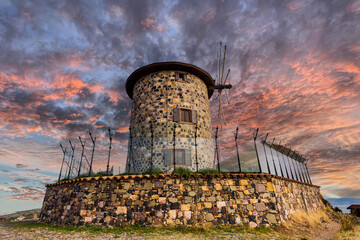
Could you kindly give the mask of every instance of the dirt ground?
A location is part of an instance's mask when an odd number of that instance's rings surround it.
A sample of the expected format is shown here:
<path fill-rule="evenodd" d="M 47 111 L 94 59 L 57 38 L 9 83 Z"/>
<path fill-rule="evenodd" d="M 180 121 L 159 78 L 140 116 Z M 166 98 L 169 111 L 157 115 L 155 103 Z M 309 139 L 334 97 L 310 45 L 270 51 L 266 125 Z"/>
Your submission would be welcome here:
<path fill-rule="evenodd" d="M 59 230 L 55 230 L 44 227 L 36 227 L 32 228 L 26 227 L 22 227 L 21 223 L 16 223 L 16 227 L 4 224 L 0 224 L 0 239 L 69 239 L 73 240 L 84 239 L 95 239 L 99 240 L 118 239 L 138 239 L 154 239 L 158 240 L 167 239 L 245 239 L 266 239 L 270 240 L 274 239 L 312 239 L 317 240 L 340 239 L 359 239 L 360 233 L 360 229 L 356 228 L 356 232 L 343 234 L 339 231 L 341 226 L 338 222 L 332 221 L 328 223 L 323 223 L 315 229 L 310 230 L 305 227 L 300 227 L 295 229 L 289 228 L 284 228 L 280 227 L 279 229 L 261 232 L 249 230 L 244 232 L 229 232 L 222 230 L 212 230 L 205 233 L 182 233 L 178 231 L 168 232 L 157 231 L 148 233 L 144 232 L 139 233 L 137 232 L 107 233 L 99 232 L 94 233 L 85 231 Z"/>

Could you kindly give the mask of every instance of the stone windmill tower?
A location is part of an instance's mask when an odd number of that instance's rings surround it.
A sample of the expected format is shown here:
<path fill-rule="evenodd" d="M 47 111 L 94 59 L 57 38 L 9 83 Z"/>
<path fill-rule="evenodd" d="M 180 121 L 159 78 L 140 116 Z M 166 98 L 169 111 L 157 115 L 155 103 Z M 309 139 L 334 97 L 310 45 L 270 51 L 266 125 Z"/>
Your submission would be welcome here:
<path fill-rule="evenodd" d="M 126 85 L 127 94 L 132 100 L 129 147 L 127 162 L 127 172 L 142 173 L 156 167 L 167 173 L 175 167 L 185 167 L 194 170 L 214 167 L 214 145 L 212 137 L 212 129 L 209 105 L 209 99 L 212 95 L 216 87 L 213 78 L 205 71 L 193 65 L 179 62 L 160 62 L 141 67 L 132 73 L 127 80 Z"/>

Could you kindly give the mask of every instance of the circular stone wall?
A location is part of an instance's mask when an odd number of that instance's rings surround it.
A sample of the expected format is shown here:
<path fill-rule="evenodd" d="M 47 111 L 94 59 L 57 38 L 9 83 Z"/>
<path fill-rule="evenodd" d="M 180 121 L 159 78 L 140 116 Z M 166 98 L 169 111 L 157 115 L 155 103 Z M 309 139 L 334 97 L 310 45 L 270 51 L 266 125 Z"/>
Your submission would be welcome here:
<path fill-rule="evenodd" d="M 196 165 L 198 162 L 198 169 L 213 168 L 214 150 L 214 146 L 212 136 L 212 129 L 208 97 L 208 87 L 203 80 L 196 75 L 184 71 L 164 70 L 148 73 L 137 80 L 133 88 L 131 118 L 131 137 L 129 144 L 127 171 L 129 172 L 142 173 L 148 171 L 152 165 L 159 168 L 164 172 L 169 172 L 173 167 L 173 158 L 174 140 L 177 151 L 175 162 L 177 167 L 186 167 L 196 172 Z M 190 121 L 183 121 L 181 116 L 181 111 L 188 111 L 191 119 Z M 178 73 L 184 74 L 182 82 L 178 80 Z M 151 123 L 153 127 L 153 140 L 151 137 Z M 197 138 L 197 149 L 195 149 L 195 133 Z M 176 124 L 175 134 L 174 138 L 174 127 Z M 175 117 L 178 113 L 179 117 Z M 197 125 L 197 132 L 195 128 Z"/>
<path fill-rule="evenodd" d="M 47 188 L 40 217 L 41 221 L 64 225 L 79 226 L 88 224 L 110 226 L 117 226 L 129 224 L 164 225 L 171 225 L 178 224 L 187 225 L 191 224 L 234 225 L 250 224 L 256 226 L 277 225 L 288 219 L 292 212 L 297 209 L 311 210 L 315 211 L 324 207 L 321 198 L 319 187 L 268 174 L 229 174 L 218 177 L 209 177 L 192 176 L 188 179 L 164 175 L 156 177 L 145 175 L 136 175 L 87 178 L 46 185 Z"/>

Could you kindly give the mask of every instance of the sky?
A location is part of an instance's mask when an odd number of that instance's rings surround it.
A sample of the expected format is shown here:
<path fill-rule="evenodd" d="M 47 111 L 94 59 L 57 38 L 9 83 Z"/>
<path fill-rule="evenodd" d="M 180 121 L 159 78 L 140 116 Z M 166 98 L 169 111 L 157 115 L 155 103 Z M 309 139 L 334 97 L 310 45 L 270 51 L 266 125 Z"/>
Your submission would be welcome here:
<path fill-rule="evenodd" d="M 137 68 L 154 62 L 169 61 L 179 61 L 197 65 L 216 78 L 216 60 L 220 41 L 227 45 L 226 67 L 231 69 L 229 80 L 233 87 L 223 99 L 224 121 L 217 119 L 217 92 L 211 99 L 211 111 L 213 127 L 220 126 L 220 143 L 223 161 L 234 153 L 233 135 L 235 130 L 239 126 L 239 147 L 250 145 L 252 136 L 256 128 L 260 128 L 259 134 L 262 139 L 266 133 L 307 157 L 309 170 L 314 184 L 321 186 L 323 197 L 360 197 L 360 1 L 344 0 L 331 0 L 277 1 L 273 0 L 209 1 L 16 1 L 0 0 L 0 214 L 41 207 L 46 184 L 57 181 L 63 155 L 58 143 L 70 150 L 68 139 L 75 143 L 75 159 L 79 158 L 81 149 L 78 136 L 85 140 L 85 155 L 90 158 L 92 145 L 88 134 L 89 130 L 97 137 L 94 170 L 105 170 L 108 150 L 108 126 L 114 136 L 111 160 L 115 174 L 124 170 L 127 153 L 131 104 L 125 90 L 125 80 Z"/>

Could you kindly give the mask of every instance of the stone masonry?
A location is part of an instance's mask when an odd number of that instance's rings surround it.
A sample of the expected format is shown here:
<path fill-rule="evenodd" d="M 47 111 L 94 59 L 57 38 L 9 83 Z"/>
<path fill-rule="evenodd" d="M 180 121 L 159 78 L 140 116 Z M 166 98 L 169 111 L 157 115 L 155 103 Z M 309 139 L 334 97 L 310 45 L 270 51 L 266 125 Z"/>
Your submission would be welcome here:
<path fill-rule="evenodd" d="M 209 102 L 208 87 L 201 78 L 194 74 L 184 71 L 177 71 L 171 70 L 165 70 L 152 72 L 142 75 L 135 79 L 127 80 L 136 82 L 130 91 L 132 91 L 131 130 L 131 137 L 129 144 L 127 167 L 127 172 L 143 173 L 149 170 L 152 162 L 153 167 L 159 168 L 165 172 L 170 172 L 173 167 L 174 129 L 174 125 L 176 125 L 175 134 L 175 149 L 182 149 L 186 163 L 180 163 L 175 159 L 176 167 L 186 167 L 196 172 L 196 150 L 197 152 L 198 169 L 210 168 L 214 168 L 214 145 L 212 137 L 212 128 L 210 115 Z M 191 111 L 192 115 L 192 122 L 179 121 L 175 121 L 174 116 L 174 112 L 178 109 L 185 109 Z M 195 126 L 197 126 L 197 150 L 195 147 L 195 135 L 196 131 Z M 184 79 L 179 80 L 179 73 L 184 75 Z M 151 137 L 151 124 L 153 127 L 153 141 Z"/>
<path fill-rule="evenodd" d="M 315 211 L 324 207 L 321 198 L 319 187 L 269 174 L 227 174 L 219 177 L 205 176 L 192 176 L 188 178 L 166 175 L 161 175 L 157 177 L 148 175 L 133 175 L 106 177 L 96 177 L 79 179 L 46 185 L 47 189 L 40 217 L 41 221 L 64 225 L 70 225 L 74 226 L 89 225 L 118 226 L 130 224 L 159 225 L 172 225 L 176 224 L 189 225 L 195 224 L 202 225 L 240 225 L 261 226 L 278 225 L 287 220 L 294 210 L 301 209 L 308 211 Z"/>

